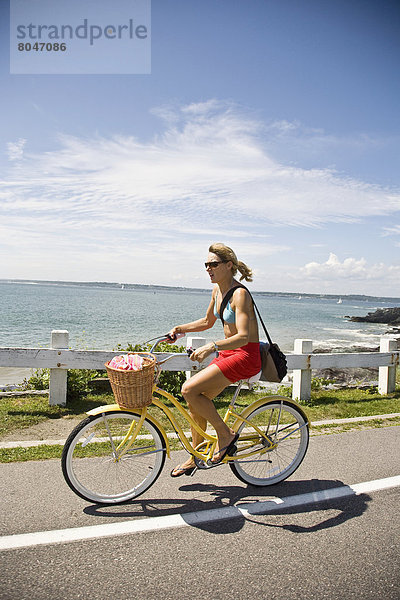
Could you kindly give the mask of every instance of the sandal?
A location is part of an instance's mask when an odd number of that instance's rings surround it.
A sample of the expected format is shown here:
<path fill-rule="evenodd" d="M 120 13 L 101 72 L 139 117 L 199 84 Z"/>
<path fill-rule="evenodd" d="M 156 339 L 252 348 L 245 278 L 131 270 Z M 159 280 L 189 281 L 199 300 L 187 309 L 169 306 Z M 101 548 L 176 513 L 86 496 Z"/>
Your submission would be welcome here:
<path fill-rule="evenodd" d="M 179 477 L 183 475 L 189 476 L 193 473 L 197 466 L 185 467 L 178 465 L 170 472 L 170 476 L 174 478 Z"/>
<path fill-rule="evenodd" d="M 236 448 L 236 444 L 239 437 L 239 434 L 235 434 L 235 435 L 231 442 L 226 446 L 222 448 L 216 453 L 213 455 L 223 453 L 221 457 L 218 460 L 214 461 L 210 459 L 208 462 L 209 465 L 215 466 L 220 464 L 226 456 L 231 455 L 235 452 Z"/>

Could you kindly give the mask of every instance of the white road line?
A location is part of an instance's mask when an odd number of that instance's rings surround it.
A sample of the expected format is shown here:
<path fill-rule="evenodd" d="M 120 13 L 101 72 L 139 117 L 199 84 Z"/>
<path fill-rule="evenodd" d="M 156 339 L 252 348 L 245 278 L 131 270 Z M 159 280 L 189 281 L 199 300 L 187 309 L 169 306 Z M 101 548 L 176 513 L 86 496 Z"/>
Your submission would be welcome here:
<path fill-rule="evenodd" d="M 202 511 L 125 521 L 116 523 L 48 531 L 12 535 L 0 537 L 0 550 L 5 550 L 60 543 L 123 535 L 189 526 L 194 526 L 215 521 L 231 519 L 258 514 L 266 514 L 284 509 L 336 499 L 354 495 L 367 494 L 372 492 L 400 486 L 400 475 L 383 479 L 329 489 L 282 498 L 272 497 L 268 500 Z"/>

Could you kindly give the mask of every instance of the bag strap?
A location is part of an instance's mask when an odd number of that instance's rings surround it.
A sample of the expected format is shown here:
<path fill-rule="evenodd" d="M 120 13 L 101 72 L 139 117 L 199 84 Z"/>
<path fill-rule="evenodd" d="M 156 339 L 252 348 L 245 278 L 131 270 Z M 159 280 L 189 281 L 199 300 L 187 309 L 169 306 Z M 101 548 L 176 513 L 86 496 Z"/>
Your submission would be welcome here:
<path fill-rule="evenodd" d="M 245 287 L 241 285 L 238 285 L 234 287 L 229 289 L 226 293 L 222 300 L 221 305 L 219 311 L 219 315 L 223 326 L 225 322 L 223 318 L 223 314 L 225 309 L 235 290 L 241 287 Z"/>
<path fill-rule="evenodd" d="M 219 314 L 222 324 L 224 324 L 223 313 L 228 302 L 236 289 L 241 288 L 245 289 L 249 294 L 250 296 L 259 319 L 262 325 L 270 345 L 273 343 L 271 338 L 264 323 L 260 313 L 249 290 L 244 286 L 244 285 L 240 284 L 228 290 L 222 300 L 219 312 Z"/>

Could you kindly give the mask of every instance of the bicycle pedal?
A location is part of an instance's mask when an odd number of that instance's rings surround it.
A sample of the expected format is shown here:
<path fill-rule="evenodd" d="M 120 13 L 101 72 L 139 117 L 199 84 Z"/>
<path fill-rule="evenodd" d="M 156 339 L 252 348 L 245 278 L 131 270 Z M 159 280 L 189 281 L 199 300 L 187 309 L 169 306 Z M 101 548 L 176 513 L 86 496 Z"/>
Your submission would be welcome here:
<path fill-rule="evenodd" d="M 207 459 L 206 466 L 207 464 L 206 468 L 213 468 L 217 467 L 221 465 L 227 464 L 226 462 L 220 461 L 216 463 L 213 463 L 210 458 L 208 461 Z"/>
<path fill-rule="evenodd" d="M 203 460 L 202 460 L 195 458 L 196 466 L 197 469 L 200 470 L 208 469 L 207 463 Z"/>

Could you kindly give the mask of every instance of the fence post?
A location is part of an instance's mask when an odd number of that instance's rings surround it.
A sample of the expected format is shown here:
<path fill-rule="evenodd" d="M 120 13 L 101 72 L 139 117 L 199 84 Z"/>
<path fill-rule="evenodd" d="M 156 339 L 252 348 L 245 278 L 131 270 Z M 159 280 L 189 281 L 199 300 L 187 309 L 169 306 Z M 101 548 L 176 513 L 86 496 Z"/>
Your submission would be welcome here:
<path fill-rule="evenodd" d="M 311 368 L 309 367 L 306 369 L 299 369 L 293 370 L 293 385 L 292 396 L 293 400 L 309 401 L 311 398 Z M 313 345 L 312 340 L 302 339 L 296 339 L 294 342 L 294 354 L 311 354 L 313 350 Z"/>
<path fill-rule="evenodd" d="M 378 392 L 382 395 L 386 395 L 395 391 L 396 383 L 396 365 L 386 367 L 379 367 L 379 371 Z M 382 337 L 380 341 L 380 352 L 395 352 L 397 349 L 397 343 L 396 339 L 388 337 Z"/>
<path fill-rule="evenodd" d="M 191 349 L 195 350 L 204 345 L 207 343 L 207 339 L 200 337 L 188 337 L 187 340 L 187 349 L 191 348 Z M 186 371 L 186 377 L 187 379 L 191 377 L 199 368 L 197 367 L 195 363 L 193 363 L 193 366 L 191 371 Z"/>
<path fill-rule="evenodd" d="M 49 396 L 49 405 L 57 405 L 66 406 L 67 389 L 67 369 L 55 368 L 50 369 Z M 51 333 L 51 349 L 68 349 L 69 341 L 69 335 L 68 331 L 62 330 L 53 330 Z"/>

